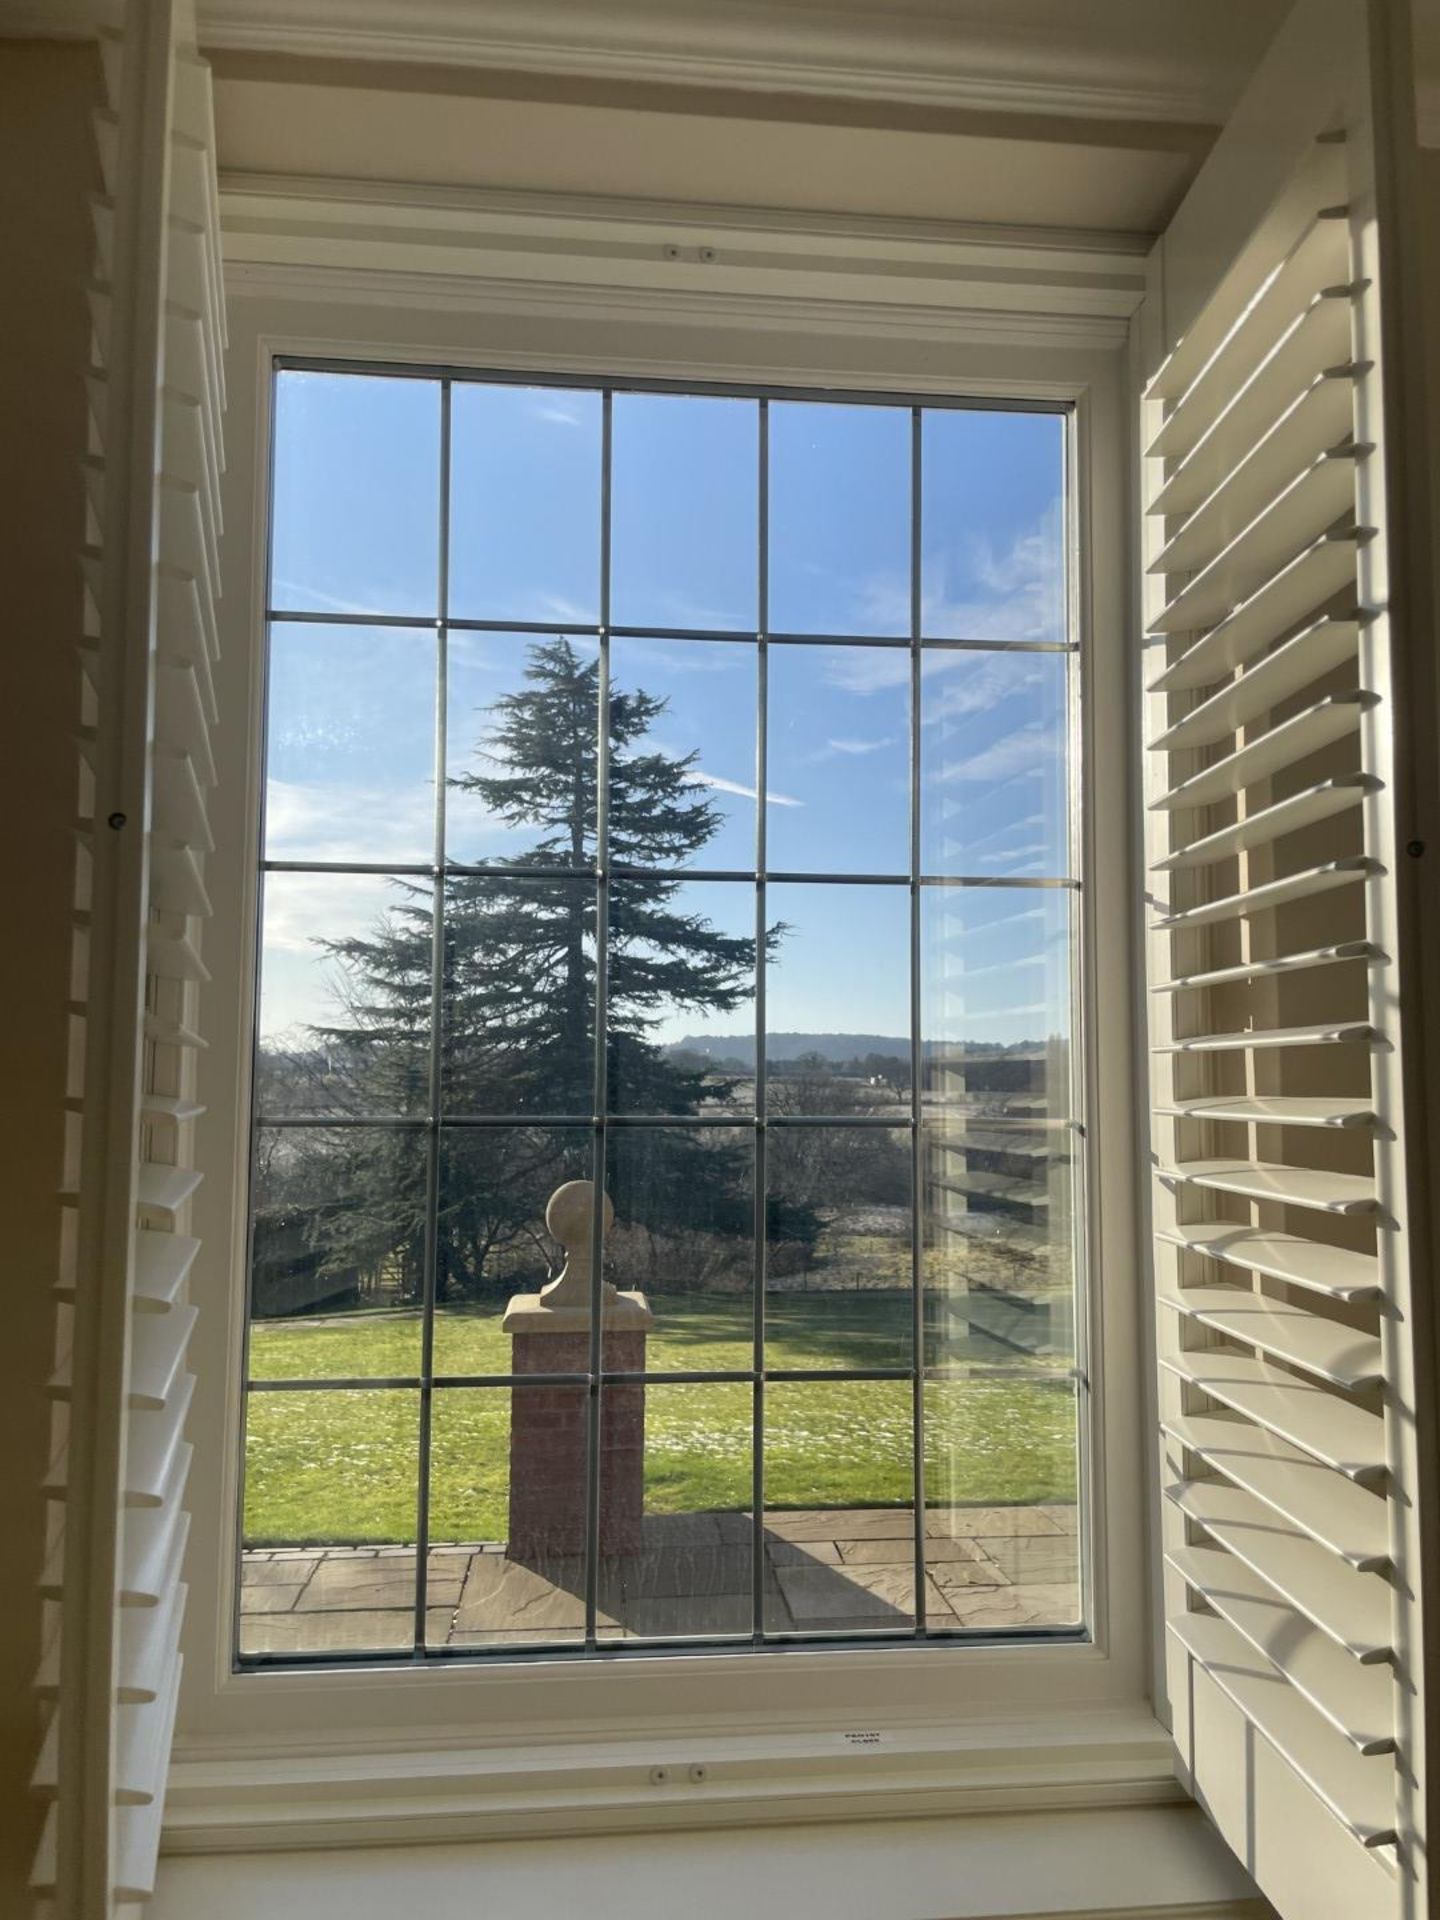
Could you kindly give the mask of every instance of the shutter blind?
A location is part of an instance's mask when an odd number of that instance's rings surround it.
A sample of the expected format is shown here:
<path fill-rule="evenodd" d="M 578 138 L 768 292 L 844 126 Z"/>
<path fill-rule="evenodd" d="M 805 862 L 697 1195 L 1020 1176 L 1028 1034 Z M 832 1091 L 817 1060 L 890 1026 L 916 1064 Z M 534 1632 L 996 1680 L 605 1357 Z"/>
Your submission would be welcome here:
<path fill-rule="evenodd" d="M 1413 1341 L 1399 1064 L 1404 995 L 1397 977 L 1394 627 L 1387 608 L 1384 413 L 1369 112 L 1346 113 L 1343 88 L 1321 110 L 1333 112 L 1165 360 L 1144 393 L 1146 839 L 1154 1254 L 1168 1693 L 1184 1775 L 1286 1917 L 1414 1912 L 1417 1745 L 1403 1708 L 1415 1686 L 1414 1413 L 1405 1343 Z M 1333 29 L 1342 9 L 1300 6 L 1271 70 L 1305 67 L 1301 36 Z"/>
<path fill-rule="evenodd" d="M 153 1892 L 167 1766 L 180 1684 L 189 1447 L 184 1429 L 194 1384 L 186 1356 L 197 1313 L 185 1296 L 200 1242 L 184 1230 L 200 1176 L 193 1163 L 204 921 L 210 912 L 203 875 L 213 763 L 224 325 L 209 72 L 195 56 L 193 14 L 174 0 L 131 0 L 122 26 L 101 39 L 104 98 L 96 123 L 103 189 L 97 204 L 84 588 L 76 908 L 73 950 L 68 1216 L 59 1278 L 49 1550 L 39 1589 L 47 1618 L 38 1689 L 50 1715 L 33 1782 L 50 1803 L 32 1879 L 42 1912 L 63 1920 L 103 1920 Z"/>

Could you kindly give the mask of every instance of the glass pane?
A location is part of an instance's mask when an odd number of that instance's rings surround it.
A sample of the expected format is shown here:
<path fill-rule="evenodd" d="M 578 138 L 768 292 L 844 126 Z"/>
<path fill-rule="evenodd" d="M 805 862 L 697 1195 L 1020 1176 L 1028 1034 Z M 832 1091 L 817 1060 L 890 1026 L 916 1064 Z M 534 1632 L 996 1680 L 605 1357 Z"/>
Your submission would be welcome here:
<path fill-rule="evenodd" d="M 444 1128 L 441 1132 L 434 1367 L 441 1376 L 502 1375 L 513 1372 L 511 1335 L 501 1323 L 512 1296 L 535 1293 L 560 1273 L 565 1256 L 545 1227 L 546 1208 L 555 1189 L 570 1180 L 591 1177 L 592 1137 L 587 1128 L 481 1126 Z M 576 1369 L 588 1371 L 588 1344 Z"/>
<path fill-rule="evenodd" d="M 624 1113 L 692 1114 L 753 1106 L 755 951 L 755 889 L 750 883 L 654 881 L 623 877 L 610 886 L 609 1023 L 609 1100 L 612 1111 Z"/>
<path fill-rule="evenodd" d="M 602 402 L 599 393 L 567 388 L 535 388 L 456 381 L 451 389 L 451 517 L 448 612 L 451 618 L 591 623 L 598 620 L 601 507 Z"/>
<path fill-rule="evenodd" d="M 607 1136 L 607 1188 L 615 1208 L 615 1220 L 606 1242 L 606 1275 L 618 1288 L 641 1292 L 655 1319 L 649 1333 L 648 1364 L 652 1371 L 748 1370 L 753 1364 L 754 1241 L 754 1137 L 751 1128 L 626 1128 Z M 628 1365 L 608 1349 L 606 1366 Z"/>
<path fill-rule="evenodd" d="M 656 1639 L 750 1635 L 752 1628 L 752 1388 L 744 1384 L 638 1386 L 606 1383 L 600 1400 L 606 1499 L 602 1505 L 600 1599 L 605 1618 L 600 1637 Z"/>
<path fill-rule="evenodd" d="M 767 1106 L 771 1115 L 883 1116 L 892 1111 L 901 1087 L 908 1085 L 910 1052 L 910 899 L 905 887 L 791 883 L 767 887 L 767 910 L 774 940 L 767 968 L 766 1020 Z"/>
<path fill-rule="evenodd" d="M 931 1365 L 973 1359 L 1018 1363 L 1050 1373 L 1070 1368 L 1075 1355 L 1073 1155 L 1070 1130 L 993 1126 L 979 1120 L 927 1125 L 922 1137 L 927 1340 Z"/>
<path fill-rule="evenodd" d="M 522 1389 L 488 1388 L 437 1388 L 432 1405 L 431 1536 L 455 1571 L 456 1600 L 448 1612 L 428 1609 L 430 1646 L 502 1648 L 583 1640 L 585 1616 L 586 1387 L 548 1386 Z"/>
<path fill-rule="evenodd" d="M 782 1369 L 909 1367 L 913 1354 L 910 1133 L 885 1127 L 773 1127 L 767 1134 L 766 1354 L 768 1367 Z"/>
<path fill-rule="evenodd" d="M 1066 1377 L 995 1376 L 987 1367 L 972 1378 L 927 1381 L 925 1391 L 927 1579 L 943 1594 L 944 1608 L 934 1610 L 928 1625 L 943 1630 L 1078 1626 L 1082 1616 L 1076 1495 L 1077 1409 L 1073 1385 Z"/>
<path fill-rule="evenodd" d="M 767 867 L 772 871 L 909 873 L 910 657 L 906 649 L 854 647 L 833 648 L 775 643 L 768 650 Z"/>
<path fill-rule="evenodd" d="M 1070 655 L 1024 651 L 989 653 L 928 650 L 922 675 L 921 809 L 922 871 L 937 876 L 1052 878 L 1069 876 L 1067 691 Z"/>
<path fill-rule="evenodd" d="M 435 849 L 435 638 L 433 632 L 275 622 L 270 629 L 267 705 L 265 852 L 269 859 L 405 864 L 430 863 Z"/>
<path fill-rule="evenodd" d="M 612 750 L 609 818 L 611 859 L 616 863 L 650 867 L 754 871 L 756 850 L 755 783 L 757 732 L 757 650 L 741 643 L 688 640 L 621 640 L 610 645 Z"/>
<path fill-rule="evenodd" d="M 432 911 L 429 884 L 356 873 L 271 872 L 264 876 L 260 1003 L 256 1069 L 256 1109 L 266 1117 L 293 1114 L 344 1115 L 409 1114 L 424 1110 L 428 1102 L 428 1046 L 431 1021 Z"/>
<path fill-rule="evenodd" d="M 259 1128 L 256 1135 L 252 1228 L 250 1375 L 258 1380 L 409 1376 L 419 1371 L 424 1262 L 424 1212 L 428 1148 L 420 1128 Z"/>
<path fill-rule="evenodd" d="M 562 1116 L 594 1112 L 595 886 L 586 880 L 451 875 L 445 887 L 442 1071 L 442 1103 L 447 1113 L 479 1116 L 532 1113 Z"/>
<path fill-rule="evenodd" d="M 270 605 L 278 609 L 362 615 L 369 613 L 425 618 L 438 614 L 440 383 L 434 380 L 287 370 L 276 375 Z"/>
<path fill-rule="evenodd" d="M 613 401 L 612 556 L 611 618 L 618 624 L 666 628 L 754 630 L 757 624 L 758 532 L 758 404 L 753 400 L 681 395 L 619 393 Z"/>
<path fill-rule="evenodd" d="M 973 409 L 924 409 L 922 416 L 923 453 L 922 578 L 923 631 L 930 638 L 1061 641 L 1067 637 L 1063 513 L 1065 424 L 1062 415 Z"/>
<path fill-rule="evenodd" d="M 921 1023 L 924 1069 L 923 1099 L 928 1111 L 948 1109 L 1012 1120 L 1069 1119 L 1075 1111 L 1070 1075 L 1071 982 L 1071 896 L 1062 889 L 924 888 L 921 901 Z"/>
<path fill-rule="evenodd" d="M 252 1393 L 248 1396 L 239 1649 L 242 1655 L 316 1653 L 407 1648 L 414 1643 L 419 1395 L 413 1391 L 324 1391 Z M 446 1589 L 441 1576 L 430 1596 L 442 1605 Z"/>
<path fill-rule="evenodd" d="M 911 416 L 907 410 L 861 405 L 801 402 L 772 404 L 770 412 L 769 628 L 776 632 L 906 636 L 911 630 L 910 589 Z"/>
<path fill-rule="evenodd" d="M 587 868 L 594 861 L 598 749 L 598 644 L 586 639 L 451 631 L 448 640 L 446 856 L 453 863 Z"/>
<path fill-rule="evenodd" d="M 765 1625 L 769 1632 L 818 1634 L 914 1628 L 913 1394 L 909 1381 L 836 1383 L 769 1383 L 765 1395 L 765 1527 L 768 1570 Z"/>

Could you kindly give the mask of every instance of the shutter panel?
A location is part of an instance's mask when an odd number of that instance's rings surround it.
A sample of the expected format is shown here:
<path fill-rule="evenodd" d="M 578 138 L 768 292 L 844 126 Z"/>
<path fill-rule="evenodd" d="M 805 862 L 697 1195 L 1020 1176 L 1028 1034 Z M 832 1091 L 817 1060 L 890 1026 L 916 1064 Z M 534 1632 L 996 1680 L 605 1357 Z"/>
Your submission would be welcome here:
<path fill-rule="evenodd" d="M 68 1220 L 59 1279 L 54 1451 L 45 1489 L 52 1512 L 40 1592 L 48 1616 L 37 1688 L 49 1718 L 33 1781 L 50 1806 L 32 1877 L 41 1913 L 59 1920 L 109 1920 L 152 1892 L 180 1679 L 190 1447 L 184 1429 L 194 1385 L 187 1354 L 197 1314 L 186 1293 L 200 1243 L 184 1229 L 200 1176 L 193 1163 L 196 1052 L 201 1046 L 202 926 L 210 911 L 203 871 L 212 783 L 224 339 L 209 72 L 196 57 L 190 0 L 129 0 L 122 27 L 101 39 L 105 103 L 96 117 L 103 190 L 97 207 L 84 580 L 79 846 L 74 942 Z"/>
<path fill-rule="evenodd" d="M 1423 1085 L 1410 876 L 1396 872 L 1420 804 L 1405 785 L 1410 733 L 1401 689 L 1434 640 L 1420 555 L 1407 551 L 1399 438 L 1406 367 L 1386 309 L 1397 293 L 1394 166 L 1403 137 L 1372 116 L 1399 108 L 1407 66 L 1385 34 L 1402 11 L 1345 0 L 1300 0 L 1155 256 L 1141 422 L 1145 641 L 1143 653 L 1153 1237 L 1166 1683 L 1181 1773 L 1286 1920 L 1429 1911 L 1424 1862 L 1429 1763 L 1420 1718 L 1428 1621 L 1420 1569 L 1434 1553 L 1433 1475 L 1417 1471 L 1433 1442 L 1433 1334 L 1424 1295 Z"/>

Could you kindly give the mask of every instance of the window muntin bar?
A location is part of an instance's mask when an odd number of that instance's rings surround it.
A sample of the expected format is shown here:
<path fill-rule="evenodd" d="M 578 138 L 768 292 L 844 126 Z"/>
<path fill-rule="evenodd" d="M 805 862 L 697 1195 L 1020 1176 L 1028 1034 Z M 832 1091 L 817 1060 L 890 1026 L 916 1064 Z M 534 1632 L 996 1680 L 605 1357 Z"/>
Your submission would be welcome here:
<path fill-rule="evenodd" d="M 972 889 L 985 894 L 1040 888 L 1078 894 L 1080 881 L 1070 872 L 961 873 L 927 870 L 922 863 L 929 848 L 922 830 L 921 782 L 927 678 L 942 657 L 982 656 L 1019 663 L 1026 655 L 1079 655 L 1079 642 L 1062 626 L 974 638 L 951 618 L 933 632 L 932 557 L 927 546 L 926 510 L 922 492 L 926 417 L 973 411 L 999 429 L 1002 415 L 1012 412 L 1054 416 L 1063 409 L 1004 403 L 914 403 L 900 396 L 818 396 L 800 392 L 742 393 L 733 389 L 644 382 L 599 385 L 580 381 L 492 381 L 489 375 L 426 374 L 406 369 L 406 377 L 434 379 L 439 391 L 441 426 L 438 581 L 438 613 L 411 617 L 396 596 L 384 610 L 356 613 L 276 605 L 268 617 L 272 630 L 363 628 L 377 633 L 408 628 L 416 638 L 429 631 L 438 650 L 436 699 L 437 767 L 447 768 L 455 749 L 445 713 L 453 674 L 446 657 L 454 643 L 487 645 L 553 639 L 591 646 L 597 665 L 597 791 L 593 858 L 579 864 L 505 864 L 500 860 L 461 861 L 447 842 L 447 793 L 450 774 L 434 783 L 435 844 L 433 861 L 336 860 L 277 857 L 261 859 L 262 869 L 275 876 L 352 875 L 430 884 L 432 925 L 431 1082 L 428 1114 L 269 1112 L 257 1107 L 256 1122 L 276 1134 L 301 1126 L 422 1132 L 426 1139 L 427 1192 L 421 1322 L 422 1361 L 420 1375 L 342 1376 L 315 1385 L 315 1391 L 419 1389 L 420 1423 L 414 1656 L 434 1658 L 451 1651 L 426 1642 L 426 1588 L 428 1573 L 430 1424 L 434 1394 L 540 1384 L 587 1386 L 586 1530 L 590 1548 L 585 1576 L 583 1646 L 594 1652 L 602 1636 L 599 1582 L 600 1459 L 605 1387 L 641 1378 L 658 1387 L 747 1382 L 752 1389 L 750 1586 L 753 1642 L 796 1636 L 767 1630 L 765 1622 L 765 1414 L 767 1381 L 803 1386 L 824 1381 L 889 1382 L 908 1387 L 911 1406 L 911 1454 L 913 1489 L 910 1517 L 914 1559 L 912 1634 L 927 1631 L 927 1538 L 925 1492 L 927 1383 L 969 1378 L 970 1361 L 950 1363 L 932 1346 L 927 1365 L 925 1199 L 927 1188 L 927 1045 L 920 1012 L 923 987 L 922 901 L 939 890 Z M 641 1127 L 690 1129 L 698 1138 L 723 1127 L 749 1129 L 754 1141 L 754 1275 L 750 1366 L 700 1371 L 653 1365 L 640 1377 L 606 1366 L 597 1311 L 605 1249 L 603 1224 L 597 1215 L 593 1230 L 591 1352 L 587 1373 L 540 1376 L 436 1368 L 435 1346 L 439 1257 L 435 1224 L 442 1206 L 442 1174 L 447 1136 L 507 1127 L 550 1130 L 559 1138 L 588 1129 L 591 1133 L 590 1168 L 598 1185 L 610 1166 L 607 1137 L 613 1129 L 618 1139 Z M 591 940 L 595 988 L 592 1112 L 476 1113 L 446 1109 L 441 1061 L 446 958 L 445 883 L 468 877 L 501 883 L 535 882 L 541 875 L 546 883 L 571 880 L 592 885 L 596 902 Z M 766 1364 L 767 1135 L 771 1128 L 799 1127 L 878 1136 L 878 1129 L 904 1129 L 911 1165 L 910 1301 L 913 1314 L 914 1360 L 909 1367 L 856 1367 L 810 1370 Z M 758 459 L 755 569 L 756 627 L 627 625 L 612 622 L 610 602 L 613 428 L 616 395 L 633 391 L 697 396 L 705 394 L 754 405 Z M 457 609 L 450 587 L 453 515 L 450 504 L 451 476 L 455 469 L 450 440 L 458 393 L 490 386 L 534 393 L 561 389 L 599 401 L 601 423 L 600 552 L 598 620 L 525 618 L 517 600 L 515 618 Z M 607 993 L 614 909 L 610 901 L 626 880 L 704 886 L 752 896 L 757 953 L 752 1001 L 756 1028 L 751 1110 L 685 1114 L 610 1111 L 615 1098 L 607 1055 Z M 753 649 L 757 676 L 755 752 L 754 867 L 668 867 L 627 864 L 607 858 L 606 814 L 612 735 L 610 719 L 615 641 L 695 646 L 714 644 Z M 765 954 L 772 887 L 872 887 L 880 900 L 890 888 L 906 888 L 909 898 L 908 1030 L 909 1084 L 906 1111 L 879 1116 L 766 1112 L 766 986 L 768 970 Z M 903 631 L 836 633 L 768 630 L 771 537 L 769 421 L 772 402 L 822 402 L 839 409 L 851 404 L 889 407 L 905 418 L 909 469 L 907 505 L 908 577 L 904 594 Z M 766 668 L 776 647 L 787 661 L 815 658 L 814 648 L 852 649 L 858 662 L 869 649 L 881 660 L 886 650 L 904 660 L 910 691 L 906 746 L 909 792 L 907 870 L 850 873 L 784 869 L 768 872 L 767 818 L 776 817 L 776 805 L 764 802 L 773 764 L 766 740 L 773 678 Z M 305 1391 L 313 1382 L 263 1377 L 262 1369 L 249 1386 L 257 1395 Z M 1075 1130 L 1080 1120 L 1033 1115 L 1027 1126 Z M 1067 1054 L 1063 1069 L 1071 1090 L 1068 1103 L 1078 1111 L 1078 1076 Z M 1068 946 L 1072 992 L 1077 942 L 1073 915 Z M 1063 671 L 1069 703 L 1077 697 L 1068 660 Z M 1002 1131 L 1013 1122 L 1001 1116 L 987 1120 L 988 1132 Z M 985 1376 L 1002 1378 L 1004 1367 L 991 1364 Z M 1070 1370 L 1062 1370 L 1055 1382 L 1071 1379 Z M 338 374 L 354 371 L 339 364 L 331 370 Z M 889 612 L 877 624 L 894 622 Z M 1073 841 L 1073 817 L 1066 828 Z"/>

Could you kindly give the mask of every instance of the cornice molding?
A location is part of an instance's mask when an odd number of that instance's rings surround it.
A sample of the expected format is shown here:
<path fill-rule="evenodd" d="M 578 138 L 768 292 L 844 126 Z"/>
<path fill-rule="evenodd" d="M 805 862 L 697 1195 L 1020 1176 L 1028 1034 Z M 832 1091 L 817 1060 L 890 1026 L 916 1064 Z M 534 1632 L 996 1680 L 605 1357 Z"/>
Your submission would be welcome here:
<path fill-rule="evenodd" d="M 220 189 L 227 275 L 233 297 L 287 295 L 455 311 L 551 314 L 697 325 L 743 323 L 768 329 L 956 343 L 1118 347 L 1145 288 L 1142 236 L 795 215 L 664 202 L 229 176 Z"/>
<path fill-rule="evenodd" d="M 398 9 L 391 0 L 196 0 L 202 48 L 312 58 L 438 65 L 910 104 L 949 109 L 1216 125 L 1222 120 L 1285 0 L 1208 0 L 1201 25 L 1189 0 L 1114 0 L 1077 7 L 1074 0 L 874 0 L 867 6 L 759 0 L 604 0 L 409 0 Z M 98 0 L 0 0 L 0 31 L 48 34 L 85 31 Z"/>

